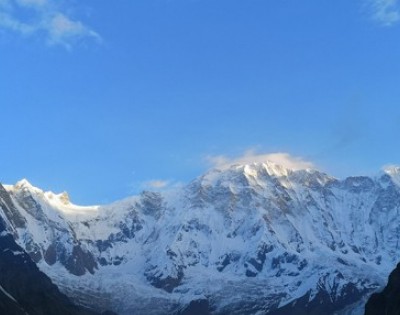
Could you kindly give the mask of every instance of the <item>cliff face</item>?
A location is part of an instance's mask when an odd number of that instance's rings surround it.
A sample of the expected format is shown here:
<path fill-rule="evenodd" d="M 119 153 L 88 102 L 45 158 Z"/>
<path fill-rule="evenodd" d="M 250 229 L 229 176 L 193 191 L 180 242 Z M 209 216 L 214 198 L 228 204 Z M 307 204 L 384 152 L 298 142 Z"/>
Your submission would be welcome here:
<path fill-rule="evenodd" d="M 40 271 L 29 255 L 16 243 L 12 235 L 6 231 L 6 222 L 0 217 L 0 314 L 15 315 L 51 315 L 55 314 L 60 315 L 96 315 L 96 313 L 76 306 L 64 295 L 58 289 L 44 273 Z M 0 184 L 0 206 L 2 210 L 11 213 L 16 209 L 12 207 L 10 199 L 2 186 Z M 23 220 L 15 215 L 12 217 Z"/>
<path fill-rule="evenodd" d="M 365 311 L 365 315 L 400 315 L 400 262 L 394 271 L 390 274 L 387 286 L 385 288 L 382 292 L 373 294 L 368 301 L 366 305 Z"/>

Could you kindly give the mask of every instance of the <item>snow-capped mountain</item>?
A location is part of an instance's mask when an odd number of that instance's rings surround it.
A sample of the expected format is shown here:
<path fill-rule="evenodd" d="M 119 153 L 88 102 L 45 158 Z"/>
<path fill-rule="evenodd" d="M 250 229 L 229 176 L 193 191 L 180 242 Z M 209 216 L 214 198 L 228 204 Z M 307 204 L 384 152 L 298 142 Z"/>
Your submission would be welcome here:
<path fill-rule="evenodd" d="M 0 314 L 9 315 L 45 315 L 49 314 L 66 315 L 99 315 L 99 313 L 73 305 L 69 299 L 58 290 L 58 289 L 44 273 L 40 271 L 30 257 L 21 247 L 17 245 L 12 235 L 6 231 L 6 224 L 2 218 L 0 218 Z M 7 193 L 0 184 L 0 208 L 7 212 L 10 209 L 11 201 Z M 104 313 L 112 315 L 109 311 Z"/>
<path fill-rule="evenodd" d="M 75 302 L 101 310 L 110 309 L 120 314 L 285 314 L 363 314 L 363 304 L 370 294 L 384 284 L 389 273 L 400 260 L 400 168 L 391 167 L 375 177 L 349 177 L 341 181 L 316 170 L 291 170 L 270 162 L 245 165 L 235 165 L 222 169 L 214 169 L 181 188 L 163 193 L 146 191 L 139 195 L 109 205 L 84 207 L 72 204 L 66 193 L 56 194 L 40 190 L 24 180 L 12 186 L 5 186 L 7 193 L 1 197 L 7 204 L 0 213 L 9 231 L 43 271 Z"/>

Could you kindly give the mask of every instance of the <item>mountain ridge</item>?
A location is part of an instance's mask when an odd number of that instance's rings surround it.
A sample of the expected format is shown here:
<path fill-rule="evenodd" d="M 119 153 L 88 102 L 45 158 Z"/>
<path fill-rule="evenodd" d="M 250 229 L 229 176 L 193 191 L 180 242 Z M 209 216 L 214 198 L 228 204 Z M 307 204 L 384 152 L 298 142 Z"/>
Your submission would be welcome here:
<path fill-rule="evenodd" d="M 25 182 L 21 185 L 7 186 L 12 211 L 0 213 L 9 222 L 8 227 L 19 244 L 33 257 L 39 268 L 51 277 L 67 295 L 82 305 L 103 305 L 121 314 L 128 314 L 134 310 L 140 314 L 153 307 L 151 314 L 166 314 L 177 313 L 191 305 L 207 305 L 214 314 L 254 314 L 258 312 L 284 314 L 303 303 L 302 310 L 310 313 L 320 311 L 317 304 L 323 300 L 327 314 L 339 312 L 383 286 L 387 275 L 400 259 L 397 249 L 399 245 L 398 214 L 400 203 L 400 190 L 394 174 L 383 173 L 374 177 L 358 176 L 339 180 L 315 169 L 293 170 L 271 163 L 256 163 L 211 170 L 183 187 L 169 193 L 145 191 L 138 195 L 108 205 L 80 207 L 61 199 L 62 195 L 42 191 Z M 89 300 L 95 294 L 99 294 L 99 300 Z"/>

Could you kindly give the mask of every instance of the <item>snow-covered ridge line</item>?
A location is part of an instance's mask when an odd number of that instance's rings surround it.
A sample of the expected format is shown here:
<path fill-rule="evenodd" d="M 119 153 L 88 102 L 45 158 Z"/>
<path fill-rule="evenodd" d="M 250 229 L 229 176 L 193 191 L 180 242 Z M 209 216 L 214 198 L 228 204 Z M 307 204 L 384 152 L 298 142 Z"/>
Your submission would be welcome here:
<path fill-rule="evenodd" d="M 267 161 L 263 163 L 256 162 L 249 164 L 234 164 L 229 166 L 221 167 L 217 167 L 211 170 L 206 173 L 213 173 L 214 171 L 221 172 L 225 171 L 229 169 L 244 169 L 250 172 L 254 173 L 253 168 L 265 168 L 270 175 L 279 176 L 286 176 L 288 172 L 300 172 L 304 171 L 311 172 L 316 170 L 311 168 L 307 169 L 295 170 L 287 168 L 272 162 Z M 8 191 L 14 191 L 23 189 L 27 189 L 31 191 L 39 194 L 48 196 L 50 198 L 54 197 L 63 198 L 65 203 L 70 203 L 69 197 L 67 192 L 57 193 L 52 192 L 54 191 L 45 191 L 40 188 L 35 186 L 27 179 L 23 178 L 14 184 L 2 184 L 4 188 Z M 87 207 L 96 207 L 99 205 L 90 205 Z"/>
<path fill-rule="evenodd" d="M 261 162 L 257 162 L 246 164 L 234 164 L 227 166 L 217 167 L 208 171 L 206 174 L 200 177 L 209 180 L 210 185 L 212 182 L 214 177 L 221 173 L 234 170 L 235 171 L 244 170 L 242 172 L 248 176 L 256 177 L 260 170 L 264 170 L 269 176 L 280 177 L 286 177 L 292 174 L 320 174 L 332 180 L 338 180 L 338 179 L 314 168 L 291 169 L 270 161 Z M 3 184 L 3 187 L 10 192 L 23 189 L 27 189 L 45 197 L 49 200 L 52 200 L 55 207 L 62 209 L 67 212 L 69 211 L 67 210 L 81 212 L 97 210 L 103 206 L 109 206 L 107 205 L 85 205 L 85 206 L 73 204 L 70 200 L 67 192 L 57 193 L 50 191 L 45 191 L 31 184 L 28 179 L 24 178 L 13 185 L 11 184 Z M 395 179 L 399 178 L 399 185 L 400 183 L 400 166 L 396 165 L 389 165 L 382 168 L 382 171 L 378 172 L 373 178 L 378 178 L 385 174 L 389 175 Z M 136 197 L 127 197 L 122 200 L 114 202 L 111 204 L 124 202 Z M 355 176 L 358 177 L 368 177 L 366 176 Z"/>
<path fill-rule="evenodd" d="M 34 186 L 26 179 L 22 179 L 14 185 L 3 185 L 4 188 L 9 192 L 13 194 L 26 191 L 36 196 L 40 200 L 49 204 L 52 208 L 57 210 L 67 215 L 83 215 L 92 214 L 98 212 L 100 206 L 96 205 L 90 206 L 82 206 L 71 203 L 68 193 L 66 192 L 59 193 L 57 194 L 51 191 L 45 191 L 39 188 Z"/>

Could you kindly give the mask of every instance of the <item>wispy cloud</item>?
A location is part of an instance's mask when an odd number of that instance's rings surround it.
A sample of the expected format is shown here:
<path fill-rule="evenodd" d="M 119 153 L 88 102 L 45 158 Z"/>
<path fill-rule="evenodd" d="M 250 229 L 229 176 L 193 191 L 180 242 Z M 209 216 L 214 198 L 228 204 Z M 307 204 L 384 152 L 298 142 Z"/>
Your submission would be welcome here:
<path fill-rule="evenodd" d="M 206 157 L 206 161 L 214 167 L 221 168 L 229 167 L 229 166 L 237 164 L 241 164 L 262 163 L 268 161 L 278 164 L 290 169 L 297 170 L 303 169 L 314 168 L 314 164 L 300 157 L 296 157 L 289 154 L 280 152 L 276 153 L 258 153 L 254 150 L 247 150 L 242 156 L 234 157 L 229 157 L 222 155 L 214 156 L 210 156 Z"/>
<path fill-rule="evenodd" d="M 372 10 L 372 14 L 374 19 L 380 23 L 385 26 L 391 26 L 396 23 L 400 21 L 400 8 L 398 0 L 367 0 Z"/>
<path fill-rule="evenodd" d="M 100 41 L 100 36 L 95 32 L 91 30 L 84 25 L 78 21 L 74 21 L 70 19 L 62 13 L 57 13 L 52 17 L 47 26 L 50 41 L 53 43 L 58 44 L 58 43 L 63 44 L 75 39 L 89 37 Z"/>
<path fill-rule="evenodd" d="M 23 6 L 43 6 L 47 5 L 49 0 L 16 0 L 17 3 Z"/>
<path fill-rule="evenodd" d="M 167 187 L 170 183 L 171 182 L 166 180 L 162 180 L 156 179 L 158 180 L 152 180 L 148 181 L 143 184 L 144 188 L 159 189 L 161 189 Z"/>
<path fill-rule="evenodd" d="M 79 20 L 73 18 L 64 12 L 59 1 L 53 0 L 0 0 L 0 29 L 6 30 L 17 33 L 24 36 L 34 36 L 32 35 L 42 36 L 49 45 L 61 45 L 69 49 L 77 42 L 86 39 L 91 39 L 100 42 L 102 37 Z"/>
<path fill-rule="evenodd" d="M 134 187 L 133 192 L 136 193 L 139 191 L 145 190 L 156 191 L 166 193 L 176 191 L 174 190 L 179 189 L 184 186 L 184 183 L 179 181 L 173 180 L 153 179 L 155 180 L 151 180 L 139 183 L 139 182 L 132 187 Z"/>

